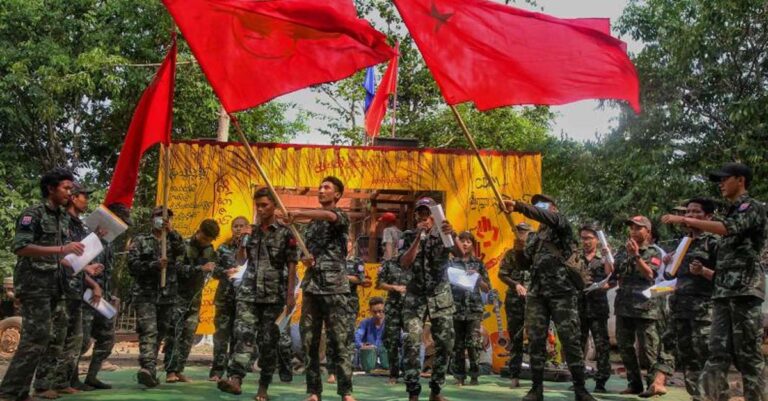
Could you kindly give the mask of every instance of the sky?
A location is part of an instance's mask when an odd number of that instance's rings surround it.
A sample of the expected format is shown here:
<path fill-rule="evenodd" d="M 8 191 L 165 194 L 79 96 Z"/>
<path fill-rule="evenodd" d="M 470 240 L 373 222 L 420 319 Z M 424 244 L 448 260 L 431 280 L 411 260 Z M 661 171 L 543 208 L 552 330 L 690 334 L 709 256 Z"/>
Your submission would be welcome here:
<path fill-rule="evenodd" d="M 583 141 L 594 139 L 597 133 L 606 134 L 615 125 L 619 112 L 619 108 L 610 106 L 600 109 L 597 101 L 587 100 L 561 106 L 552 106 L 551 110 L 556 114 L 550 134 L 557 135 L 564 132 L 573 139 Z M 589 17 L 609 17 L 613 27 L 629 0 L 537 0 L 538 8 L 520 4 L 518 7 L 539 11 L 558 17 L 568 18 Z M 277 98 L 281 101 L 294 102 L 304 109 L 318 113 L 323 113 L 324 109 L 315 102 L 320 95 L 306 89 Z M 322 126 L 322 122 L 316 118 L 309 121 L 310 129 L 309 133 L 299 135 L 291 142 L 301 144 L 326 144 L 330 142 L 330 138 L 317 132 L 317 128 Z M 642 47 L 640 43 L 634 42 L 629 38 L 621 37 L 628 45 L 629 53 L 638 53 Z"/>

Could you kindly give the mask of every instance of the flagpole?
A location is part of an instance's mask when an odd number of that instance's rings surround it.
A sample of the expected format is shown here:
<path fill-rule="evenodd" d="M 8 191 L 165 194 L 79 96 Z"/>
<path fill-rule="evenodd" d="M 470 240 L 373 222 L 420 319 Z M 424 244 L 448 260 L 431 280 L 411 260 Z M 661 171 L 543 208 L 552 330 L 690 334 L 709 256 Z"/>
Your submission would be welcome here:
<path fill-rule="evenodd" d="M 487 181 L 491 188 L 499 204 L 499 206 L 511 227 L 514 229 L 515 225 L 511 217 L 511 214 L 507 213 L 507 209 L 503 202 L 503 199 L 500 192 L 491 176 L 490 172 L 481 155 L 472 136 L 457 109 L 454 105 L 449 105 L 449 106 L 458 122 L 465 137 L 471 146 L 478 161 L 485 176 Z"/>
<path fill-rule="evenodd" d="M 165 223 L 168 219 L 168 202 L 170 185 L 169 184 L 170 158 L 171 144 L 166 145 L 161 144 L 161 148 L 163 168 L 163 175 L 162 218 Z M 167 230 L 164 228 L 161 232 L 161 259 L 167 260 Z M 160 286 L 165 289 L 166 283 L 166 267 L 161 268 Z"/>
<path fill-rule="evenodd" d="M 265 182 L 277 205 L 281 209 L 285 216 L 288 216 L 288 212 L 283 202 L 277 193 L 265 171 L 262 167 L 258 159 L 252 149 L 238 121 L 234 116 L 230 114 L 230 119 L 240 137 L 241 142 L 245 147 L 248 154 L 251 160 L 255 165 L 260 175 Z M 293 223 L 289 223 L 288 226 L 296 240 L 300 249 L 308 259 L 312 257 L 303 239 Z"/>
<path fill-rule="evenodd" d="M 395 72 L 395 87 L 393 97 L 392 119 L 391 126 L 392 124 L 391 131 L 391 138 L 395 138 L 396 121 L 397 103 L 397 96 L 398 86 L 397 81 L 399 77 L 399 47 L 399 42 L 396 43 L 396 48 L 398 52 L 395 57 L 398 58 L 397 64 L 397 68 Z"/>

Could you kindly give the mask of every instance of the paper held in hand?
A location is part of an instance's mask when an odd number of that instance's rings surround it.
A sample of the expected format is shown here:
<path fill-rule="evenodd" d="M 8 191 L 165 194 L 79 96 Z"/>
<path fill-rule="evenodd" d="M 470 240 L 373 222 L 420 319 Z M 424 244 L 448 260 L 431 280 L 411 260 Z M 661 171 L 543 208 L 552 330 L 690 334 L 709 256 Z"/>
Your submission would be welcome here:
<path fill-rule="evenodd" d="M 436 226 L 439 231 L 440 229 L 440 235 L 444 246 L 450 248 L 454 247 L 454 243 L 452 235 L 443 233 L 441 229 L 442 223 L 446 220 L 442 205 L 438 204 L 439 205 L 430 206 L 430 210 Z"/>
<path fill-rule="evenodd" d="M 601 229 L 597 231 L 598 238 L 602 248 L 607 250 L 608 251 L 606 255 L 603 255 L 609 262 L 612 266 L 615 262 L 615 261 L 611 251 L 604 233 Z"/>
<path fill-rule="evenodd" d="M 105 317 L 109 319 L 113 318 L 116 314 L 116 309 L 108 302 L 102 298 L 96 306 L 90 303 L 93 294 L 91 289 L 86 289 L 83 296 L 83 300 Z"/>
<path fill-rule="evenodd" d="M 233 285 L 238 287 L 241 283 L 248 264 L 248 260 L 246 260 L 243 264 L 236 267 L 236 271 L 234 275 L 233 275 L 229 278 Z"/>
<path fill-rule="evenodd" d="M 447 271 L 448 277 L 450 284 L 462 287 L 472 291 L 475 287 L 480 274 L 477 273 L 467 274 L 468 273 L 464 270 L 452 267 L 448 267 Z"/>
<path fill-rule="evenodd" d="M 79 273 L 87 265 L 97 256 L 103 251 L 103 246 L 101 241 L 97 235 L 92 233 L 79 242 L 84 245 L 84 251 L 82 255 L 78 256 L 74 254 L 69 254 L 63 258 L 71 265 L 71 266 L 75 274 Z"/>
<path fill-rule="evenodd" d="M 658 283 L 643 291 L 642 294 L 647 298 L 671 295 L 675 291 L 677 279 L 662 281 Z"/>
<path fill-rule="evenodd" d="M 588 293 L 599 289 L 604 287 L 609 281 L 612 276 L 612 272 L 604 279 L 598 282 L 595 282 L 583 290 L 583 292 Z"/>
<path fill-rule="evenodd" d="M 680 242 L 674 253 L 673 257 L 670 263 L 666 264 L 663 271 L 667 272 L 671 276 L 677 276 L 677 273 L 683 261 L 692 242 L 692 238 L 685 236 Z"/>
<path fill-rule="evenodd" d="M 99 207 L 95 210 L 85 219 L 85 223 L 90 230 L 94 232 L 99 228 L 107 231 L 103 239 L 107 241 L 111 242 L 118 236 L 127 230 L 128 226 L 125 222 L 103 205 L 99 205 Z"/>

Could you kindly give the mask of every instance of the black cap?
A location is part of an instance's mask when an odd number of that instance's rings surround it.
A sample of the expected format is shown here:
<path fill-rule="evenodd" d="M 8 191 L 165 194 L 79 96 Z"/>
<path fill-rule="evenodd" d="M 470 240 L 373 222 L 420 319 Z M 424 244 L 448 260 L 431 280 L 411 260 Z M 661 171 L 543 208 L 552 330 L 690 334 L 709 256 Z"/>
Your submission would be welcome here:
<path fill-rule="evenodd" d="M 747 184 L 751 181 L 753 173 L 751 168 L 746 165 L 739 163 L 728 163 L 723 165 L 720 170 L 714 171 L 709 173 L 709 180 L 715 182 L 719 182 L 721 179 L 729 177 L 744 177 Z"/>
<path fill-rule="evenodd" d="M 586 223 L 579 228 L 579 232 L 583 231 L 587 231 L 591 232 L 596 235 L 597 235 L 597 231 L 601 230 L 600 229 L 597 224 L 593 223 Z"/>
<path fill-rule="evenodd" d="M 535 194 L 531 199 L 531 204 L 535 204 L 539 202 L 548 202 L 554 204 L 552 205 L 556 205 L 554 198 L 544 194 Z"/>
<path fill-rule="evenodd" d="M 88 188 L 81 184 L 77 182 L 73 184 L 73 188 L 70 193 L 74 196 L 81 194 L 85 194 L 88 195 L 94 192 L 95 192 L 95 190 Z"/>
<path fill-rule="evenodd" d="M 163 207 L 161 206 L 157 206 L 157 207 L 153 209 L 152 215 L 153 217 L 162 216 L 163 212 Z M 173 215 L 172 209 L 168 208 L 168 216 L 170 217 L 174 216 Z"/>
<path fill-rule="evenodd" d="M 418 199 L 415 205 L 415 210 L 417 210 L 422 207 L 429 208 L 436 205 L 437 204 L 435 200 L 430 197 L 423 197 L 419 199 Z"/>

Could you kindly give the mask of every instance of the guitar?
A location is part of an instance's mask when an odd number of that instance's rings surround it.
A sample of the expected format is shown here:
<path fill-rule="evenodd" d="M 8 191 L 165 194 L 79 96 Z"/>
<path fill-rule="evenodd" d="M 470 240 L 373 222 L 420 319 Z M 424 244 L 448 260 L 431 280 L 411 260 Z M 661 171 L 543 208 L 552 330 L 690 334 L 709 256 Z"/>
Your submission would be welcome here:
<path fill-rule="evenodd" d="M 501 316 L 501 304 L 500 297 L 497 290 L 493 289 L 489 294 L 489 298 L 492 299 L 493 305 L 493 313 L 495 314 L 497 325 L 497 331 L 490 334 L 490 339 L 492 350 L 492 371 L 495 373 L 499 373 L 504 366 L 506 366 L 509 356 L 509 352 L 507 348 L 510 343 L 509 335 L 503 324 Z"/>

